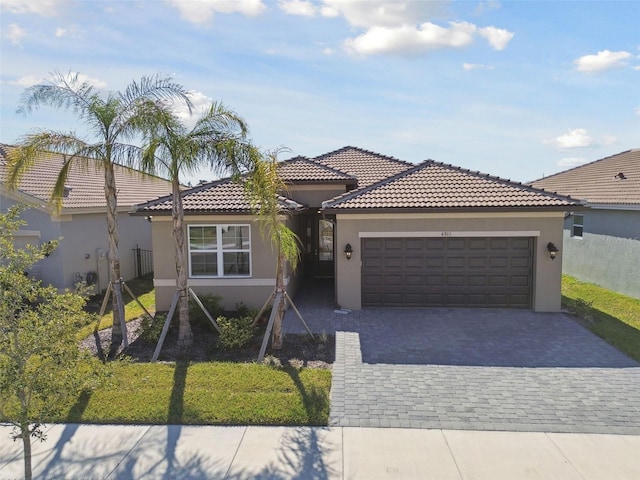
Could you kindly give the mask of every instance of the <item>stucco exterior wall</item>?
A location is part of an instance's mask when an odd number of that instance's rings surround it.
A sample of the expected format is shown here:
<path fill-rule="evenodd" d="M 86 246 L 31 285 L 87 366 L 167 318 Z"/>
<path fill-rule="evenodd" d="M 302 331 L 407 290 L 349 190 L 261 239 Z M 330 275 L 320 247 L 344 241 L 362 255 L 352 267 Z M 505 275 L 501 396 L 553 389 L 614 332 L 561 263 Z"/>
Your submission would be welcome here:
<path fill-rule="evenodd" d="M 322 202 L 337 196 L 347 191 L 344 185 L 333 186 L 319 185 L 288 185 L 286 196 L 302 204 L 312 208 L 321 208 Z"/>
<path fill-rule="evenodd" d="M 71 215 L 53 216 L 47 211 L 30 207 L 22 213 L 21 218 L 28 223 L 23 229 L 38 232 L 40 244 L 55 240 L 60 240 L 58 248 L 48 257 L 40 261 L 34 267 L 37 277 L 42 279 L 44 285 L 52 285 L 60 290 L 75 287 L 76 274 L 86 275 L 90 271 L 98 273 L 98 281 L 94 290 L 104 290 L 109 283 L 108 264 L 108 245 L 106 219 L 106 213 L 80 213 Z M 119 248 L 121 260 L 121 273 L 125 281 L 135 277 L 135 270 L 133 250 L 137 244 L 144 249 L 151 249 L 151 224 L 142 217 L 132 217 L 125 212 L 118 214 L 119 232 Z M 0 210 L 4 211 L 16 202 L 3 196 L 0 202 Z"/>
<path fill-rule="evenodd" d="M 205 215 L 201 216 L 186 216 L 185 221 L 185 229 L 190 225 L 212 225 L 217 224 L 232 225 L 236 224 L 250 225 L 251 251 L 251 277 L 203 278 L 189 278 L 189 284 L 196 294 L 212 294 L 221 297 L 221 306 L 228 310 L 234 310 L 236 305 L 242 302 L 250 308 L 261 308 L 275 289 L 276 258 L 270 242 L 264 240 L 261 235 L 260 226 L 255 217 L 238 215 L 234 216 L 226 215 L 212 216 Z M 154 261 L 154 282 L 156 294 L 156 310 L 165 311 L 169 309 L 176 290 L 175 286 L 176 272 L 171 217 L 153 217 L 152 226 Z M 289 281 L 289 272 L 287 273 L 288 292 L 293 295 L 295 281 Z M 185 257 L 188 258 L 188 246 L 185 244 Z"/>
<path fill-rule="evenodd" d="M 640 211 L 599 210 L 593 209 L 584 212 L 584 224 L 583 237 L 572 237 L 573 216 L 565 220 L 563 268 L 564 273 L 583 281 L 594 283 L 608 289 L 640 299 Z"/>
<path fill-rule="evenodd" d="M 563 225 L 563 212 L 539 213 L 521 212 L 507 214 L 497 213 L 461 214 L 337 214 L 336 241 L 336 253 L 342 251 L 348 242 L 353 246 L 354 252 L 351 260 L 347 260 L 343 254 L 336 254 L 336 282 L 337 302 L 342 308 L 361 309 L 361 267 L 360 232 L 428 232 L 432 234 L 440 232 L 486 232 L 486 236 L 492 236 L 492 232 L 513 232 L 513 236 L 519 236 L 518 232 L 536 232 L 534 239 L 533 310 L 544 312 L 561 310 L 561 289 Z M 561 250 L 555 260 L 551 260 L 546 249 L 547 242 L 552 242 Z"/>

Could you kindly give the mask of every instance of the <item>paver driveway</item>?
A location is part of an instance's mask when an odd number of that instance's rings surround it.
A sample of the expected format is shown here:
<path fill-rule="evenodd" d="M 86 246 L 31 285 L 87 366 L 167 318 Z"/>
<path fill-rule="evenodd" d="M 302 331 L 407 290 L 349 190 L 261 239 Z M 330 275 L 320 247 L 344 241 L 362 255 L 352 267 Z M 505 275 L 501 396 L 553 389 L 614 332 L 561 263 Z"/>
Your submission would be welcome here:
<path fill-rule="evenodd" d="M 299 307 L 312 329 L 336 334 L 336 355 L 332 382 L 330 424 L 337 426 L 401 427 L 451 429 L 640 434 L 640 366 L 567 316 L 559 313 L 537 313 L 521 310 L 450 309 L 372 309 L 341 315 L 325 308 L 303 304 Z M 299 322 L 289 312 L 284 326 L 289 331 L 300 330 Z"/>

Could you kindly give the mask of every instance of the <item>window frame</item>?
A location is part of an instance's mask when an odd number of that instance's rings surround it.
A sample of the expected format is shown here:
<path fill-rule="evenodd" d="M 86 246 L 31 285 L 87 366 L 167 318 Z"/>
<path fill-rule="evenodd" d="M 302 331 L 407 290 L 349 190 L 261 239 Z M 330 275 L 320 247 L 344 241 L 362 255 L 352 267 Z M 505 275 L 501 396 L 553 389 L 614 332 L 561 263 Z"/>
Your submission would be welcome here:
<path fill-rule="evenodd" d="M 571 237 L 578 239 L 583 239 L 584 235 L 584 214 L 574 214 L 573 216 L 571 230 Z M 580 220 L 580 223 L 577 223 L 576 220 Z M 579 234 L 576 233 L 579 228 Z"/>
<path fill-rule="evenodd" d="M 251 224 L 237 224 L 233 223 L 225 224 L 209 224 L 199 223 L 197 224 L 187 224 L 187 242 L 188 272 L 189 278 L 197 279 L 236 278 L 252 278 L 252 255 Z M 192 250 L 191 245 L 191 227 L 208 228 L 216 228 L 216 248 Z M 216 275 L 209 274 L 203 275 L 198 274 L 194 275 L 192 269 L 192 253 L 216 253 Z M 223 231 L 230 227 L 246 227 L 248 230 L 248 248 L 224 248 L 223 243 Z M 224 269 L 224 253 L 244 253 L 248 254 L 248 274 L 225 274 Z"/>

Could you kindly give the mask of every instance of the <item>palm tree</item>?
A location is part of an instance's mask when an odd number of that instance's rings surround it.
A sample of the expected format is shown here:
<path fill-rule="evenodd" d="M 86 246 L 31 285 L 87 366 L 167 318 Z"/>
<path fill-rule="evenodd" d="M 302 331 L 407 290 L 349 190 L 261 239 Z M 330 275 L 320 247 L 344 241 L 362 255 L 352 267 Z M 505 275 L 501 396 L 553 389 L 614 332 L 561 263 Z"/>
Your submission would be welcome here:
<path fill-rule="evenodd" d="M 296 269 L 300 256 L 300 240 L 296 235 L 286 224 L 286 216 L 288 211 L 283 204 L 281 195 L 286 192 L 286 186 L 278 174 L 277 150 L 260 157 L 254 158 L 251 171 L 247 174 L 244 180 L 245 193 L 248 197 L 253 211 L 258 217 L 263 237 L 270 240 L 276 252 L 276 282 L 274 294 L 273 315 L 272 345 L 274 349 L 282 349 L 283 339 L 282 323 L 287 300 L 284 281 L 287 262 L 292 270 Z"/>
<path fill-rule="evenodd" d="M 86 126 L 89 139 L 85 140 L 75 134 L 48 130 L 27 134 L 19 142 L 18 148 L 10 152 L 8 183 L 13 189 L 17 187 L 23 174 L 34 166 L 41 153 L 47 151 L 66 155 L 50 200 L 60 211 L 65 182 L 72 164 L 79 163 L 85 166 L 91 161 L 96 161 L 104 171 L 110 270 L 110 279 L 114 288 L 113 303 L 112 351 L 121 343 L 123 332 L 121 327 L 124 323 L 124 310 L 120 280 L 120 260 L 118 248 L 117 193 L 114 171 L 114 164 L 134 165 L 141 157 L 142 149 L 126 141 L 133 141 L 141 128 L 152 120 L 149 116 L 156 111 L 142 107 L 150 101 L 164 104 L 177 100 L 184 102 L 191 109 L 188 93 L 182 86 L 173 82 L 171 78 L 162 78 L 158 76 L 145 76 L 138 82 L 133 81 L 123 92 L 109 92 L 104 98 L 87 82 L 81 82 L 78 75 L 65 75 L 55 72 L 50 83 L 37 85 L 27 88 L 22 96 L 19 112 L 27 113 L 45 105 L 73 112 Z"/>
<path fill-rule="evenodd" d="M 139 166 L 143 171 L 165 175 L 172 182 L 172 212 L 178 299 L 179 331 L 179 345 L 184 350 L 192 344 L 193 338 L 189 319 L 187 265 L 185 257 L 185 235 L 183 206 L 180 191 L 180 177 L 185 174 L 194 173 L 202 167 L 207 166 L 218 172 L 227 171 L 237 174 L 244 170 L 250 162 L 255 150 L 247 140 L 248 127 L 240 117 L 221 103 L 213 103 L 198 119 L 190 130 L 170 111 L 165 109 L 155 117 L 163 119 L 146 129 L 144 151 L 142 162 Z M 150 104 L 151 109 L 157 108 L 155 104 Z"/>

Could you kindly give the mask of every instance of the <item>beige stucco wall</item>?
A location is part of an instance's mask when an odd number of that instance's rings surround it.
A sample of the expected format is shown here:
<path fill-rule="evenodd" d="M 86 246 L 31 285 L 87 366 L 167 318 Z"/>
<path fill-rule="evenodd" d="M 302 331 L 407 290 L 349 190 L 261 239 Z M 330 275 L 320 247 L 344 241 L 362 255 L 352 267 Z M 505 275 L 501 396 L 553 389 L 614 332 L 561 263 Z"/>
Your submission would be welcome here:
<path fill-rule="evenodd" d="M 242 302 L 250 308 L 260 308 L 273 292 L 275 285 L 276 262 L 275 253 L 270 244 L 263 239 L 260 230 L 260 226 L 255 217 L 238 215 L 234 216 L 226 215 L 204 216 L 186 216 L 185 221 L 185 229 L 188 225 L 217 224 L 234 225 L 232 224 L 250 225 L 251 237 L 251 277 L 205 278 L 197 278 L 189 279 L 189 284 L 196 294 L 213 294 L 221 297 L 221 304 L 224 309 L 234 310 L 236 305 Z M 155 216 L 152 223 L 154 270 L 154 282 L 156 294 L 156 308 L 159 312 L 168 310 L 176 290 L 175 285 L 176 272 L 175 268 L 174 245 L 172 233 L 172 222 L 170 217 L 161 217 Z M 291 296 L 296 283 L 293 278 L 290 279 L 287 271 L 288 290 Z M 185 258 L 188 257 L 188 248 L 185 244 Z"/>
<path fill-rule="evenodd" d="M 321 185 L 289 185 L 287 188 L 286 196 L 306 206 L 313 208 L 321 208 L 322 202 L 337 196 L 347 191 L 344 185 L 333 186 Z"/>
<path fill-rule="evenodd" d="M 457 234 L 473 232 L 480 236 L 491 236 L 495 232 L 512 232 L 512 236 L 519 236 L 522 232 L 534 237 L 533 310 L 543 312 L 561 311 L 562 242 L 563 238 L 563 212 L 521 213 L 437 214 L 337 214 L 336 241 L 336 282 L 337 302 L 341 307 L 357 310 L 361 309 L 361 271 L 360 232 L 378 232 L 399 235 L 403 232 L 423 232 L 427 236 Z M 545 246 L 551 241 L 561 250 L 556 259 L 551 261 Z M 342 252 L 347 242 L 352 245 L 354 252 L 351 260 L 347 260 Z"/>

